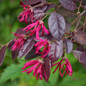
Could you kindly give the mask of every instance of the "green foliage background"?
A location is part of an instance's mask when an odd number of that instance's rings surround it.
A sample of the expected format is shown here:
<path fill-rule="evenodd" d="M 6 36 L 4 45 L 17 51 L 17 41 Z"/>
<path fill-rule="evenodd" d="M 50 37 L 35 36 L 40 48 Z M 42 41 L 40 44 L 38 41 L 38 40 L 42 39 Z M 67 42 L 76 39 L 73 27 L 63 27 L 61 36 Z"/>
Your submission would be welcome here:
<path fill-rule="evenodd" d="M 72 53 L 71 53 L 68 55 L 67 56 L 70 61 L 73 68 L 73 75 L 72 77 L 65 75 L 62 79 L 60 76 L 58 71 L 56 71 L 53 75 L 52 71 L 54 70 L 54 67 L 51 71 L 51 75 L 48 83 L 47 84 L 44 80 L 40 81 L 42 80 L 36 80 L 32 75 L 31 73 L 29 76 L 25 73 L 21 73 L 22 69 L 23 66 L 26 61 L 24 61 L 24 58 L 15 60 L 14 62 L 12 59 L 11 52 L 12 51 L 8 50 L 7 49 L 5 59 L 3 64 L 0 68 L 0 86 L 86 86 L 86 69 L 84 69 L 80 63 L 76 60 Z M 4 44 L 8 42 L 15 37 L 11 34 L 11 32 L 15 32 L 19 27 L 23 27 L 27 25 L 24 23 L 22 23 L 18 22 L 17 17 L 22 10 L 22 9 L 19 4 L 20 0 L 0 0 L 0 44 Z M 45 19 L 46 27 L 47 25 L 47 19 Z M 50 1 L 58 1 L 56 0 L 47 0 Z"/>

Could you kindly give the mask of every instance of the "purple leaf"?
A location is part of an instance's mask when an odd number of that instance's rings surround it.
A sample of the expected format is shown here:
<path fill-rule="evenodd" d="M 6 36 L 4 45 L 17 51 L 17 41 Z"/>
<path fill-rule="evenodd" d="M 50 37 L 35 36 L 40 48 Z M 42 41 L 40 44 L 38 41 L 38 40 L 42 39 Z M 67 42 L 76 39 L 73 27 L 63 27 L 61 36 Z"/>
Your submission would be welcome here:
<path fill-rule="evenodd" d="M 54 38 L 53 37 L 50 32 L 48 35 L 44 35 L 44 36 L 39 38 L 44 39 L 46 39 L 50 41 L 52 41 L 56 39 Z"/>
<path fill-rule="evenodd" d="M 50 32 L 49 34 L 44 36 L 45 38 L 46 39 L 50 41 L 52 41 L 56 39 L 54 38 L 53 37 Z"/>
<path fill-rule="evenodd" d="M 41 7 L 38 7 L 34 9 L 34 16 L 35 20 L 33 21 L 37 20 L 41 19 L 41 17 L 42 19 L 45 14 Z"/>
<path fill-rule="evenodd" d="M 12 52 L 12 59 L 15 60 L 19 54 L 19 50 L 17 49 L 13 51 Z"/>
<path fill-rule="evenodd" d="M 85 64 L 86 64 L 86 51 L 82 53 L 79 59 L 79 62 Z"/>
<path fill-rule="evenodd" d="M 79 50 L 74 50 L 73 53 L 76 59 L 81 63 L 84 68 L 86 68 L 86 51 L 82 52 L 82 48 L 79 48 Z M 80 50 L 80 51 L 79 51 Z"/>
<path fill-rule="evenodd" d="M 73 48 L 73 42 L 72 41 L 68 39 L 64 39 L 64 42 L 67 54 L 70 54 L 68 53 L 72 52 Z"/>
<path fill-rule="evenodd" d="M 43 4 L 39 6 L 34 8 L 34 13 L 43 12 L 45 12 L 48 7 L 48 4 L 47 3 L 43 3 Z"/>
<path fill-rule="evenodd" d="M 50 57 L 52 62 L 54 62 L 58 60 L 63 54 L 63 41 L 62 40 L 58 42 L 54 42 L 51 44 L 51 48 L 49 54 L 48 52 L 48 57 Z"/>
<path fill-rule="evenodd" d="M 32 38 L 28 38 L 30 39 L 26 39 L 28 40 L 24 43 L 23 48 L 24 49 L 20 49 L 19 54 L 19 56 L 20 58 L 26 55 L 30 52 L 33 47 L 35 43 L 35 42 Z"/>
<path fill-rule="evenodd" d="M 3 62 L 5 57 L 6 47 L 7 46 L 3 46 L 0 50 L 0 66 L 1 66 Z"/>
<path fill-rule="evenodd" d="M 51 9 L 54 8 L 56 8 L 56 5 L 54 4 L 48 4 L 47 2 L 47 9 L 43 12 L 46 12 Z"/>
<path fill-rule="evenodd" d="M 77 8 L 75 3 L 71 0 L 59 0 L 63 7 L 71 11 L 73 11 Z"/>
<path fill-rule="evenodd" d="M 8 45 L 8 47 L 11 51 L 12 49 L 12 47 L 15 42 L 14 43 L 14 39 L 10 41 Z"/>
<path fill-rule="evenodd" d="M 13 51 L 12 52 L 12 59 L 15 60 L 19 54 L 19 50 L 17 49 Z M 11 51 L 14 43 L 14 39 L 10 41 L 8 47 Z"/>
<path fill-rule="evenodd" d="M 80 45 L 80 46 L 77 47 L 77 50 L 83 52 L 85 51 L 84 47 Z"/>
<path fill-rule="evenodd" d="M 46 13 L 49 9 L 54 8 L 57 6 L 53 4 L 44 3 L 43 5 L 36 7 L 35 7 L 33 11 L 35 20 L 33 21 L 37 20 L 42 19 L 45 14 L 45 11 Z"/>
<path fill-rule="evenodd" d="M 35 58 L 39 56 L 40 55 L 35 53 L 35 48 L 33 47 L 29 53 L 25 56 L 25 60 L 29 60 Z"/>
<path fill-rule="evenodd" d="M 64 34 L 66 26 L 64 18 L 59 14 L 55 12 L 53 12 L 50 16 L 48 20 L 49 29 L 53 37 L 55 38 L 59 41 L 60 41 Z"/>
<path fill-rule="evenodd" d="M 74 32 L 72 33 L 72 37 L 75 41 L 76 42 L 82 45 L 86 45 L 86 34 L 83 32 L 79 30 L 80 31 Z"/>
<path fill-rule="evenodd" d="M 77 50 L 74 50 L 73 53 L 76 59 L 79 61 L 80 55 L 81 57 L 82 52 Z"/>
<path fill-rule="evenodd" d="M 30 5 L 37 4 L 37 3 L 47 1 L 45 0 L 25 0 L 22 2 L 26 5 Z"/>
<path fill-rule="evenodd" d="M 20 29 L 16 29 L 18 30 L 14 33 L 19 34 L 27 34 L 26 30 L 23 31 L 23 28 L 18 28 Z"/>
<path fill-rule="evenodd" d="M 44 61 L 43 70 L 43 74 L 45 81 L 49 81 L 48 80 L 50 76 L 51 68 L 51 62 L 49 58 L 47 57 L 45 57 Z"/>

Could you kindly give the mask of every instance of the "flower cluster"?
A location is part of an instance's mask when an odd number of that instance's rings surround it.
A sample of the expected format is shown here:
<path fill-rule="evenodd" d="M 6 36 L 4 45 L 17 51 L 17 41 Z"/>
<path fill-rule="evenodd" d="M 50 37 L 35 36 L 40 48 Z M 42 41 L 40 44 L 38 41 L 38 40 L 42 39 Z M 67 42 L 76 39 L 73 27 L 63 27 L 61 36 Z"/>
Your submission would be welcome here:
<path fill-rule="evenodd" d="M 41 54 L 41 57 L 44 58 L 46 57 L 50 50 L 50 45 L 48 41 L 47 40 L 43 40 L 41 39 L 40 41 L 35 44 L 36 49 L 36 53 Z M 41 50 L 43 48 L 42 52 L 40 52 L 40 48 Z"/>
<path fill-rule="evenodd" d="M 36 34 L 36 39 L 39 39 L 39 33 L 42 28 L 42 35 L 43 37 L 44 33 L 49 34 L 49 32 L 44 25 L 43 21 L 41 20 L 39 20 L 37 21 L 36 22 L 29 25 L 24 28 L 23 30 L 26 30 L 28 32 L 29 31 L 28 37 L 29 36 L 33 36 L 31 35 Z M 34 29 L 31 28 L 35 27 L 34 28 Z"/>
<path fill-rule="evenodd" d="M 25 41 L 25 39 L 26 39 L 24 34 L 18 34 L 14 33 L 14 34 L 16 37 L 14 40 L 15 43 L 14 44 L 12 50 L 13 51 L 17 49 L 20 49 L 20 46 L 21 48 L 22 46 L 21 50 L 22 48 L 23 50 L 23 45 Z"/>
<path fill-rule="evenodd" d="M 32 23 L 34 18 L 33 15 L 33 9 L 28 5 L 24 5 L 23 2 L 20 2 L 20 5 L 23 6 L 23 10 L 24 8 L 23 13 L 22 11 L 18 17 L 18 19 L 20 22 L 24 22 L 28 23 L 28 20 L 30 16 Z"/>
<path fill-rule="evenodd" d="M 33 60 L 26 63 L 22 69 L 24 70 L 24 71 L 21 72 L 26 72 L 28 74 L 32 72 L 33 71 L 34 78 L 35 76 L 38 80 L 40 77 L 41 81 L 43 77 L 42 74 L 43 76 L 43 70 L 42 72 L 43 68 L 43 61 L 39 59 L 37 60 Z M 30 66 L 33 66 L 30 68 L 26 69 L 25 71 L 24 69 Z"/>
<path fill-rule="evenodd" d="M 82 26 L 80 23 L 79 25 L 80 21 L 78 23 L 77 22 L 78 26 L 76 25 L 75 29 L 72 31 L 70 30 L 72 25 L 74 24 L 76 19 L 78 19 L 78 14 L 77 17 L 74 21 L 69 23 L 67 20 L 71 19 L 70 18 L 68 19 L 66 18 L 67 16 L 61 15 L 60 11 L 58 11 L 55 9 L 62 10 L 58 8 L 60 8 L 62 5 L 64 10 L 64 8 L 66 9 L 73 12 L 74 14 L 80 13 L 81 17 L 79 18 L 81 19 L 82 15 L 84 19 L 84 16 L 86 12 L 86 7 L 82 2 L 86 0 L 69 0 L 69 2 L 66 1 L 68 0 L 58 0 L 57 4 L 55 4 L 51 2 L 47 2 L 47 0 L 21 0 L 20 4 L 23 9 L 23 11 L 19 14 L 18 18 L 19 22 L 24 22 L 28 25 L 24 27 L 17 29 L 18 30 L 14 33 L 15 38 L 8 43 L 5 44 L 0 46 L 0 65 L 1 65 L 3 61 L 5 56 L 6 48 L 9 48 L 12 52 L 12 56 L 13 60 L 17 58 L 18 55 L 20 59 L 21 58 L 24 57 L 26 61 L 27 60 L 31 60 L 27 62 L 22 69 L 22 73 L 26 72 L 28 75 L 32 72 L 33 72 L 33 76 L 37 78 L 35 79 L 43 79 L 47 82 L 49 79 L 51 73 L 51 69 L 53 66 L 57 66 L 56 67 L 53 73 L 59 70 L 59 73 L 62 78 L 65 74 L 72 76 L 73 72 L 72 67 L 69 61 L 70 60 L 65 57 L 70 55 L 65 55 L 72 52 L 78 61 L 86 68 L 86 47 L 85 49 L 86 41 L 86 34 L 84 28 L 85 28 L 83 24 Z M 76 13 L 77 8 L 79 8 L 81 8 L 81 6 L 83 10 L 82 14 L 81 12 L 78 12 Z M 44 22 L 44 20 L 48 20 L 48 26 L 46 29 Z M 86 18 L 85 20 L 83 19 L 82 24 L 84 23 L 85 25 Z M 77 46 L 73 48 L 73 45 L 75 42 Z M 71 6 L 67 6 L 68 3 Z M 61 6 L 59 6 L 57 5 L 61 4 Z M 78 4 L 80 4 L 80 6 L 78 7 Z M 76 47 L 76 50 L 72 50 L 75 49 Z M 72 16 L 73 15 L 69 16 L 72 17 Z M 63 4 L 65 3 L 66 5 Z M 54 9 L 51 8 L 56 8 Z M 79 9 L 77 10 L 80 11 Z M 46 24 L 47 26 L 47 21 Z M 76 15 L 75 16 L 76 18 Z M 73 24 L 70 24 L 71 23 Z M 35 60 L 32 60 L 33 59 Z"/>
<path fill-rule="evenodd" d="M 53 73 L 56 72 L 56 71 L 59 68 L 59 72 L 62 78 L 64 74 L 66 72 L 68 75 L 72 76 L 73 71 L 72 71 L 72 68 L 70 63 L 69 60 L 67 58 L 63 58 L 60 62 L 58 62 L 52 65 L 53 66 L 57 65 L 56 69 L 54 71 Z M 61 73 L 61 69 L 64 70 L 63 73 Z M 64 67 L 66 68 L 64 69 Z M 65 66 L 66 66 L 66 67 Z"/>
<path fill-rule="evenodd" d="M 59 72 L 62 78 L 65 72 L 68 72 L 66 73 L 71 76 L 72 74 L 72 68 L 70 63 L 68 59 L 63 57 L 61 61 L 55 64 L 54 65 L 51 58 L 53 58 L 59 60 L 57 59 L 62 57 L 59 57 L 63 55 L 59 55 L 55 54 L 58 52 L 62 52 L 60 51 L 62 50 L 58 51 L 60 49 L 57 49 L 60 43 L 60 41 L 58 45 L 58 41 L 54 40 L 51 41 L 51 37 L 49 38 L 48 39 L 48 35 L 50 35 L 50 32 L 49 31 L 45 26 L 43 21 L 39 19 L 40 20 L 34 21 L 33 22 L 34 18 L 33 13 L 34 13 L 33 11 L 33 7 L 32 7 L 29 5 L 24 5 L 22 1 L 20 4 L 22 6 L 23 6 L 24 11 L 19 14 L 18 18 L 20 22 L 24 22 L 28 23 L 28 19 L 30 18 L 31 20 L 31 24 L 28 25 L 22 29 L 21 30 L 19 29 L 20 32 L 18 33 L 14 33 L 14 35 L 17 37 L 14 39 L 14 43 L 12 47 L 12 51 L 16 50 L 17 49 L 23 53 L 22 56 L 29 54 L 28 52 L 30 52 L 30 51 L 33 47 L 34 45 L 35 49 L 35 53 L 33 53 L 38 55 L 38 59 L 36 60 L 32 60 L 26 63 L 25 64 L 23 68 L 21 69 L 23 70 L 22 73 L 25 72 L 28 74 L 30 74 L 32 71 L 35 78 L 36 76 L 36 79 L 41 79 L 41 81 L 44 77 L 45 81 L 49 81 L 48 80 L 50 76 L 50 73 L 51 67 L 55 66 L 56 64 L 57 66 L 54 72 L 59 68 Z M 55 47 L 51 46 L 53 43 L 54 41 Z M 61 73 L 61 69 L 65 70 L 64 71 L 63 73 Z M 45 36 L 47 36 L 46 38 L 42 38 Z M 21 32 L 22 31 L 22 33 L 19 33 Z M 61 45 L 60 47 L 62 47 Z M 62 44 L 62 41 L 61 42 Z M 64 68 L 65 66 L 65 69 Z"/>

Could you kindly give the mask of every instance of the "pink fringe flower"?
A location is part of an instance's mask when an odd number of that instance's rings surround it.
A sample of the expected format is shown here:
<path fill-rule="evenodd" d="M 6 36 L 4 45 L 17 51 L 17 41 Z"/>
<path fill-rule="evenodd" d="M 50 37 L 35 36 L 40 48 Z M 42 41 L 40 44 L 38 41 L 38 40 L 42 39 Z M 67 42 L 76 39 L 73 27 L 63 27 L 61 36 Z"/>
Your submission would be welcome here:
<path fill-rule="evenodd" d="M 39 59 L 38 60 L 33 60 L 26 63 L 25 63 L 24 67 L 22 68 L 24 71 L 22 71 L 22 73 L 26 72 L 27 74 L 30 74 L 33 71 L 33 75 L 34 75 L 34 77 L 36 77 L 36 79 L 39 79 L 40 78 L 42 80 L 43 79 L 43 65 L 44 64 L 43 61 Z M 26 69 L 27 67 L 30 67 L 30 68 Z M 26 70 L 24 70 L 25 68 Z M 30 67 L 31 66 L 31 67 Z"/>
<path fill-rule="evenodd" d="M 24 22 L 28 23 L 28 20 L 30 16 L 32 23 L 34 18 L 33 15 L 33 9 L 28 5 L 24 5 L 22 1 L 20 4 L 22 7 L 23 5 L 24 10 L 23 13 L 22 11 L 18 17 L 18 19 L 20 22 Z"/>
<path fill-rule="evenodd" d="M 57 66 L 53 73 L 56 72 L 56 71 L 59 67 L 59 72 L 62 78 L 65 72 L 69 75 L 72 76 L 72 72 L 73 73 L 71 65 L 68 59 L 66 58 L 65 60 L 64 58 L 59 62 L 58 63 L 51 65 L 53 66 L 57 65 Z M 61 69 L 65 71 L 62 73 L 61 74 Z M 64 66 L 66 66 L 65 68 L 64 70 Z M 65 61 L 65 62 L 62 61 L 66 60 Z"/>
<path fill-rule="evenodd" d="M 39 33 L 42 28 L 42 36 L 43 36 L 45 31 L 46 34 L 49 34 L 49 32 L 44 25 L 44 22 L 41 20 L 37 21 L 36 22 L 29 25 L 22 30 L 27 30 L 27 33 L 29 31 L 28 37 L 29 36 L 31 36 L 36 33 L 36 38 L 39 39 Z M 33 28 L 34 28 L 34 29 L 33 30 Z"/>
<path fill-rule="evenodd" d="M 50 45 L 48 41 L 46 40 L 40 39 L 40 41 L 38 41 L 35 45 L 36 49 L 36 53 L 41 54 L 41 57 L 44 58 L 45 58 L 50 50 Z M 43 47 L 43 51 L 41 52 L 40 53 L 40 49 L 42 49 Z"/>
<path fill-rule="evenodd" d="M 20 47 L 22 47 L 21 49 L 23 49 L 23 43 L 24 45 L 25 39 L 25 35 L 23 34 L 15 34 L 17 33 L 13 34 L 17 37 L 14 39 L 15 43 L 13 44 L 12 51 L 17 50 L 15 49 L 20 49 Z"/>

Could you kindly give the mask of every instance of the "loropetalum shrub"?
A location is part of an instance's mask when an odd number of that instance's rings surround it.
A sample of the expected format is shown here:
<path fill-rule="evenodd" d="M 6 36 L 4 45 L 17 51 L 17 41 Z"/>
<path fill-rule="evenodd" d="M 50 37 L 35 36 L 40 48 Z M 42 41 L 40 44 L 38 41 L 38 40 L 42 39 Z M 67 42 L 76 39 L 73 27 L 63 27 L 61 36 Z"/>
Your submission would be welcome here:
<path fill-rule="evenodd" d="M 19 14 L 18 19 L 20 22 L 24 22 L 28 24 L 26 27 L 17 29 L 18 30 L 14 33 L 15 39 L 11 40 L 10 42 L 4 45 L 1 45 L 0 54 L 0 65 L 2 65 L 5 55 L 6 48 L 10 48 L 8 49 L 12 50 L 12 58 L 15 59 L 16 59 L 18 55 L 20 59 L 21 58 L 25 56 L 26 61 L 27 60 L 31 60 L 27 62 L 22 69 L 23 70 L 22 73 L 25 72 L 28 74 L 30 74 L 33 70 L 33 74 L 37 79 L 41 79 L 42 81 L 43 77 L 45 81 L 49 81 L 48 80 L 50 76 L 51 69 L 53 66 L 57 66 L 56 67 L 53 73 L 58 70 L 62 78 L 65 73 L 66 73 L 71 76 L 73 72 L 71 64 L 66 56 L 68 54 L 72 52 L 74 53 L 74 55 L 81 64 L 86 68 L 86 48 L 85 50 L 86 42 L 86 35 L 85 31 L 86 21 L 86 0 L 60 0 L 56 2 L 48 2 L 45 0 L 24 0 L 20 2 L 21 7 L 23 7 L 23 11 Z M 45 27 L 44 18 L 45 20 L 47 16 L 48 20 L 48 28 Z M 76 47 L 72 48 L 75 43 Z M 61 59 L 59 62 L 57 61 L 60 59 Z M 74 28 L 72 31 L 71 28 Z M 63 73 L 62 71 L 63 69 Z"/>

